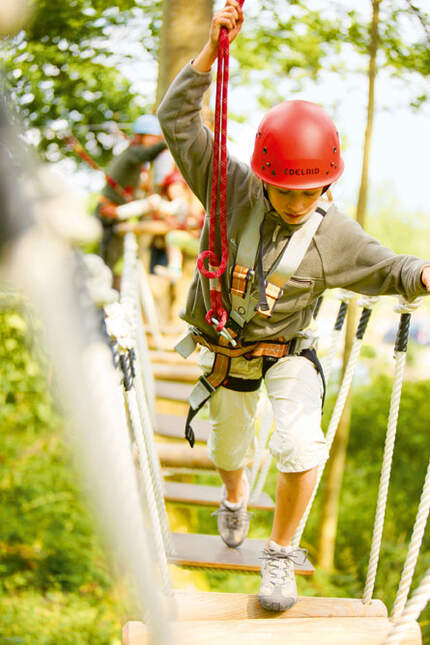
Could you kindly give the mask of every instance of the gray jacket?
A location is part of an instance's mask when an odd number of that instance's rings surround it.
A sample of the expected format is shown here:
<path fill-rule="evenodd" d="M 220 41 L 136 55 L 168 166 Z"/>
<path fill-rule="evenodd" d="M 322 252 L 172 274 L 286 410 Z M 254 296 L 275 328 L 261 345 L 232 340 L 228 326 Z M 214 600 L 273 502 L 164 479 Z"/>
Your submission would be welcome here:
<path fill-rule="evenodd" d="M 282 337 L 289 340 L 310 323 L 316 299 L 328 288 L 342 287 L 365 295 L 399 294 L 410 300 L 426 292 L 420 278 L 422 268 L 430 263 L 411 256 L 398 255 L 369 236 L 353 219 L 332 207 L 322 221 L 295 275 L 289 280 L 269 319 L 257 314 L 244 328 L 243 338 L 245 342 Z M 211 83 L 211 73 L 199 73 L 188 63 L 170 86 L 158 110 L 158 116 L 166 142 L 184 178 L 209 213 L 213 143 L 212 132 L 202 123 L 201 112 L 202 96 Z M 265 275 L 276 264 L 295 229 L 301 225 L 287 225 L 278 215 L 264 196 L 262 182 L 257 179 L 248 165 L 228 156 L 228 187 L 227 208 L 229 255 L 228 267 L 222 278 L 223 302 L 227 311 L 231 309 L 230 293 L 231 277 L 241 233 L 257 200 L 263 200 L 265 211 L 263 226 L 263 267 Z M 210 306 L 208 281 L 196 269 L 188 295 L 185 311 L 181 312 L 181 317 L 216 340 L 216 333 L 205 321 L 205 315 Z M 209 219 L 207 214 L 201 239 L 201 250 L 208 248 Z M 258 291 L 256 280 L 252 288 Z M 217 251 L 220 258 L 219 245 Z"/>

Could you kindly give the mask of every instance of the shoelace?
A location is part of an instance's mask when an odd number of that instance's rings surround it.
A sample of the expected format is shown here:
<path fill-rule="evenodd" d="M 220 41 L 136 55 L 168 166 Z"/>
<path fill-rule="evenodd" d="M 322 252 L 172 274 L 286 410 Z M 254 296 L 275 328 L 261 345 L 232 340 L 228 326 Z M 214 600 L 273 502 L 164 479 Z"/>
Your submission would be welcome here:
<path fill-rule="evenodd" d="M 251 513 L 244 509 L 242 507 L 236 510 L 229 509 L 222 504 L 217 510 L 211 514 L 212 517 L 219 515 L 225 517 L 226 521 L 227 527 L 233 529 L 239 528 L 239 524 L 244 520 L 254 517 L 254 513 Z"/>
<path fill-rule="evenodd" d="M 267 548 L 265 548 L 260 558 L 268 564 L 268 570 L 269 582 L 275 585 L 284 583 L 287 578 L 292 578 L 294 571 L 294 565 L 302 565 L 305 563 L 307 555 L 307 550 L 305 549 L 298 548 L 288 553 L 278 552 L 274 552 Z"/>

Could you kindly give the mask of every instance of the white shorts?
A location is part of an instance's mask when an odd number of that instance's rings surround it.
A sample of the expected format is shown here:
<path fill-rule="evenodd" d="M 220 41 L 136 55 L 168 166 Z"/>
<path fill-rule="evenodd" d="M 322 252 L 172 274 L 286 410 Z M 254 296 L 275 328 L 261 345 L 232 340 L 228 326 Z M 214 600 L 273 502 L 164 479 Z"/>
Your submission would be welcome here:
<path fill-rule="evenodd" d="M 312 468 L 322 463 L 329 456 L 324 435 L 321 429 L 321 404 L 323 392 L 322 380 L 315 367 L 309 359 L 299 356 L 287 356 L 280 359 L 267 370 L 265 377 L 266 390 L 273 409 L 275 428 L 269 443 L 270 452 L 277 461 L 278 470 L 282 472 L 301 472 Z M 260 391 L 252 392 L 241 392 L 219 387 L 209 400 L 209 413 L 211 428 L 208 443 L 209 456 L 216 466 L 224 470 L 236 470 L 248 464 L 253 459 L 255 448 L 255 420 Z M 262 375 L 263 358 L 258 358 L 248 360 L 242 357 L 232 358 L 230 375 L 241 378 L 258 379 Z M 199 360 L 200 365 L 206 373 L 211 370 L 214 354 L 202 347 Z"/>

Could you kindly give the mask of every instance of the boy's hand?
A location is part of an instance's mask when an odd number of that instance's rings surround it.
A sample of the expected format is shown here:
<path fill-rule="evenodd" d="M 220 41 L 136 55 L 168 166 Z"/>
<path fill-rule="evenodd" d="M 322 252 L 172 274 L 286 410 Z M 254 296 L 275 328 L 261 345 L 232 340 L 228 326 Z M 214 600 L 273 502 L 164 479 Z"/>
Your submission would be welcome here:
<path fill-rule="evenodd" d="M 237 0 L 227 0 L 225 6 L 213 15 L 209 36 L 211 45 L 215 49 L 217 49 L 221 28 L 224 27 L 228 30 L 229 40 L 231 42 L 236 38 L 239 33 L 243 23 L 244 18 L 242 9 Z"/>
<path fill-rule="evenodd" d="M 217 58 L 218 50 L 218 44 L 221 28 L 224 27 L 228 30 L 229 41 L 231 42 L 236 38 L 240 31 L 244 18 L 242 8 L 237 0 L 226 0 L 226 5 L 220 10 L 215 13 L 212 19 L 208 40 L 201 51 L 191 65 L 199 72 L 208 72 Z"/>
<path fill-rule="evenodd" d="M 430 266 L 426 266 L 422 271 L 421 276 L 421 280 L 427 291 L 430 292 Z"/>

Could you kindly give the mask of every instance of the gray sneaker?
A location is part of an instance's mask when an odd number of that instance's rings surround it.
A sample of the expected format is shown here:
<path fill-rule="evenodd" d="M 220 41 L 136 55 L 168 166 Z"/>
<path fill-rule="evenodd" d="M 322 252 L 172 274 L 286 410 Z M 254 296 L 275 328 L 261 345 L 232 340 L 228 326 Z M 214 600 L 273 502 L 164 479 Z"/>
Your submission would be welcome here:
<path fill-rule="evenodd" d="M 261 569 L 262 580 L 258 595 L 258 599 L 262 607 L 270 611 L 283 611 L 292 607 L 297 602 L 297 589 L 294 570 L 295 564 L 303 564 L 306 558 L 306 551 L 295 547 L 281 547 L 271 540 L 269 544 L 263 551 L 262 557 L 263 561 Z"/>
<path fill-rule="evenodd" d="M 249 484 L 246 475 L 244 475 L 244 480 L 246 488 L 244 499 L 238 508 L 233 510 L 226 505 L 226 491 L 223 487 L 223 494 L 219 509 L 211 515 L 217 515 L 218 532 L 224 542 L 230 547 L 236 547 L 240 546 L 247 536 L 249 529 L 250 519 L 250 515 L 247 511 L 247 505 L 249 494 Z"/>

